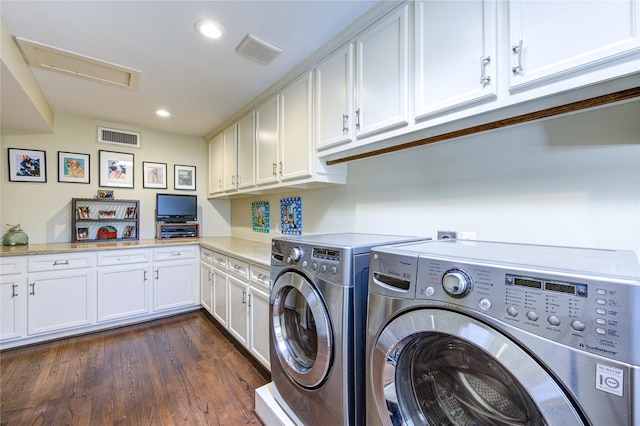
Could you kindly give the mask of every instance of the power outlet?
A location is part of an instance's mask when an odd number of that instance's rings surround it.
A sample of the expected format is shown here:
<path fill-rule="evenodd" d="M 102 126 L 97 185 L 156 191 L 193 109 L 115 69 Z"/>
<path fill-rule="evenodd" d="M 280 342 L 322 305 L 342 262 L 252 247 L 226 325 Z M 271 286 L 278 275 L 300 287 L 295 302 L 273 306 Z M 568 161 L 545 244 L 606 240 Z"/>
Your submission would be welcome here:
<path fill-rule="evenodd" d="M 459 234 L 455 231 L 437 231 L 437 238 L 438 240 L 445 239 L 457 239 L 457 234 Z"/>

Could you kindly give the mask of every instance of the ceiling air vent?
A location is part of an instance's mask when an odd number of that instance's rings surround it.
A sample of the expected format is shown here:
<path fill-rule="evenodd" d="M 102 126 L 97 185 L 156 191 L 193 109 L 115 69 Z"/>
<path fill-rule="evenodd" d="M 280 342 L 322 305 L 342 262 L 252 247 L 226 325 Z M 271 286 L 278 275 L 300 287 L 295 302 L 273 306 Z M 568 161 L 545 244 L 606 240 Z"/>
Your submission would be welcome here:
<path fill-rule="evenodd" d="M 100 127 L 98 127 L 98 142 L 115 144 L 140 148 L 140 133 L 118 130 Z"/>
<path fill-rule="evenodd" d="M 282 53 L 282 49 L 251 34 L 247 34 L 237 47 L 235 51 L 246 56 L 251 59 L 263 64 L 270 64 L 276 57 Z"/>

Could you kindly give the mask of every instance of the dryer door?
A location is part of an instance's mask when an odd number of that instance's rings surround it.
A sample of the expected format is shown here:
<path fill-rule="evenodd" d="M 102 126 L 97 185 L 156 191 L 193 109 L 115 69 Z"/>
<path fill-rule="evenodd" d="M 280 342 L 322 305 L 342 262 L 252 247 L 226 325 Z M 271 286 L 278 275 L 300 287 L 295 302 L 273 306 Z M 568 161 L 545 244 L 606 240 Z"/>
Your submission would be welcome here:
<path fill-rule="evenodd" d="M 275 351 L 279 362 L 286 373 L 293 381 L 306 388 L 311 389 L 319 387 L 325 380 L 331 367 L 332 359 L 333 334 L 327 309 L 314 285 L 305 276 L 295 271 L 291 270 L 284 273 L 277 278 L 271 291 L 271 330 Z"/>
<path fill-rule="evenodd" d="M 436 309 L 421 309 L 406 313 L 392 320 L 380 334 L 376 343 L 370 368 L 374 395 L 381 422 L 388 425 L 413 424 L 442 425 L 584 425 L 583 421 L 571 402 L 549 374 L 529 354 L 508 338 L 486 325 L 462 314 Z"/>

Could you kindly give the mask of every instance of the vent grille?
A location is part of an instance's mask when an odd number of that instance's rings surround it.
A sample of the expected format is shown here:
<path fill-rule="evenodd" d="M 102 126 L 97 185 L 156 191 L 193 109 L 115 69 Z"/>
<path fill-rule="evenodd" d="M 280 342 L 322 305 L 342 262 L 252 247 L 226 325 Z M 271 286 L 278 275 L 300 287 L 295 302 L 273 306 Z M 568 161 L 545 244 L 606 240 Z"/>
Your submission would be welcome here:
<path fill-rule="evenodd" d="M 236 49 L 237 52 L 246 56 L 251 59 L 263 64 L 269 64 L 278 56 L 282 53 L 282 49 L 251 34 L 247 34 L 243 40 L 240 43 Z"/>
<path fill-rule="evenodd" d="M 119 130 L 100 127 L 98 129 L 98 142 L 114 144 L 137 147 L 140 148 L 140 133 L 130 132 Z"/>

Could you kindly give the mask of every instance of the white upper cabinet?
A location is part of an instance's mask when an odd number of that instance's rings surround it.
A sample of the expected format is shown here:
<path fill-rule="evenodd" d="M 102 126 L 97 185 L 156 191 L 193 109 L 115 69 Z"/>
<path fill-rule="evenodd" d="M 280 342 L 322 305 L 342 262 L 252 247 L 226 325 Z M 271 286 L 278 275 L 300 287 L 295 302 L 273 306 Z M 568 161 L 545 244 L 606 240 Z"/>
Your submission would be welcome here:
<path fill-rule="evenodd" d="M 208 194 L 209 196 L 223 192 L 223 188 L 222 184 L 223 180 L 223 137 L 222 133 L 213 138 L 208 143 Z"/>
<path fill-rule="evenodd" d="M 222 134 L 223 144 L 223 176 L 222 191 L 232 191 L 236 189 L 237 167 L 237 125 L 234 123 L 225 129 Z"/>
<path fill-rule="evenodd" d="M 353 97 L 354 55 L 354 46 L 352 42 L 345 46 L 317 65 L 315 72 L 315 108 L 316 149 L 320 150 L 347 143 L 352 141 L 354 117 L 355 113 Z"/>
<path fill-rule="evenodd" d="M 278 182 L 278 164 L 279 132 L 278 121 L 279 113 L 279 95 L 275 94 L 258 106 L 255 111 L 256 116 L 256 184 L 260 185 Z"/>
<path fill-rule="evenodd" d="M 408 27 L 408 4 L 405 4 L 371 26 L 356 38 L 356 95 L 355 130 L 357 138 L 362 138 L 408 124 Z"/>
<path fill-rule="evenodd" d="M 594 1 L 535 1 L 509 0 L 508 7 L 510 54 L 510 88 L 512 92 L 537 85 L 578 76 L 604 65 L 613 65 L 616 60 L 624 61 L 640 51 L 640 13 L 638 0 Z M 609 71 L 597 79 L 601 81 L 606 79 L 620 76 L 618 72 Z M 632 62 L 627 61 L 631 72 L 637 72 L 640 67 L 636 56 L 634 67 Z M 582 85 L 597 81 L 583 81 Z"/>
<path fill-rule="evenodd" d="M 458 1 L 424 0 L 415 2 L 415 115 L 417 120 L 459 109 L 484 101 L 496 99 L 497 95 L 496 67 L 497 61 L 496 49 L 497 23 L 496 0 Z"/>
<path fill-rule="evenodd" d="M 312 100 L 313 84 L 312 73 L 308 72 L 283 89 L 280 94 L 280 122 L 279 179 L 283 181 L 302 179 L 311 177 L 313 173 L 313 107 Z"/>
<path fill-rule="evenodd" d="M 237 121 L 237 169 L 236 184 L 238 189 L 253 187 L 255 183 L 255 124 L 254 111 L 252 110 Z"/>

